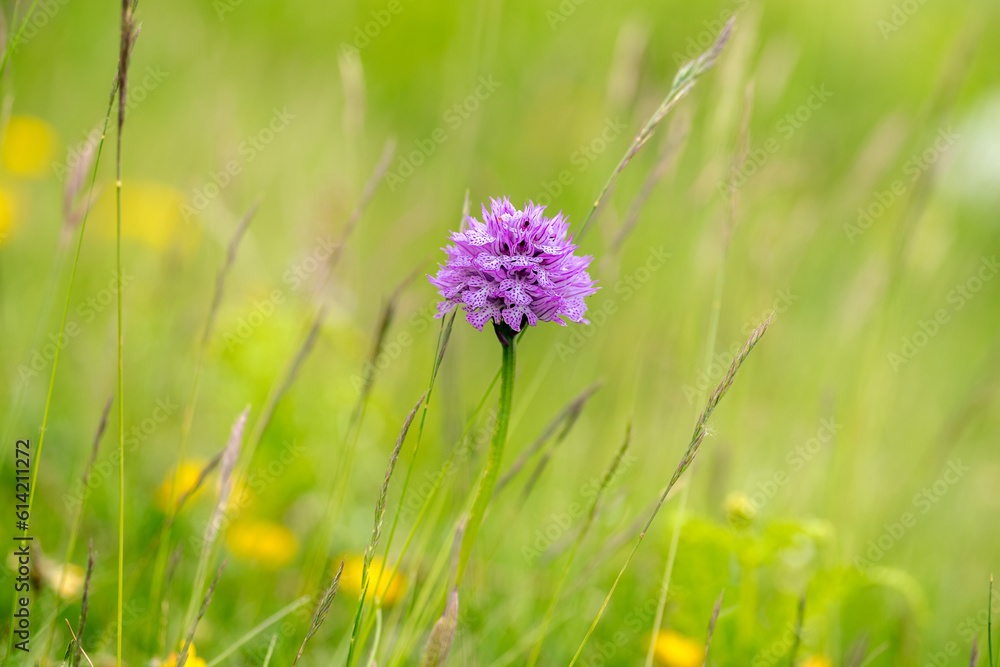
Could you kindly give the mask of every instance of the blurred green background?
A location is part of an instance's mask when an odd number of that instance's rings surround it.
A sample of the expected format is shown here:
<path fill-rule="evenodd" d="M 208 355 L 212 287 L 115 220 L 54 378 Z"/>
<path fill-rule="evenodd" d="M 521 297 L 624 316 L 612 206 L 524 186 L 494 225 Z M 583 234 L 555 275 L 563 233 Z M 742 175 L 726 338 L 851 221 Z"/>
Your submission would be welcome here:
<path fill-rule="evenodd" d="M 629 550 L 632 535 L 678 463 L 703 400 L 752 328 L 775 311 L 770 327 L 717 412 L 698 461 L 657 518 L 587 649 L 583 664 L 642 664 L 674 528 L 682 525 L 663 626 L 701 643 L 719 591 L 726 592 L 709 664 L 788 664 L 788 628 L 805 593 L 805 632 L 797 655 L 813 664 L 965 664 L 974 637 L 982 642 L 989 577 L 1000 557 L 1000 469 L 998 233 L 1000 194 L 1000 9 L 995 2 L 792 2 L 514 1 L 345 3 L 178 0 L 140 4 L 123 145 L 126 429 L 137 427 L 127 453 L 127 578 L 164 518 L 155 494 L 176 463 L 179 433 L 213 283 L 238 220 L 256 199 L 262 203 L 233 266 L 207 355 L 191 440 L 191 455 L 207 461 L 224 445 L 232 420 L 249 403 L 253 419 L 304 337 L 321 272 L 314 267 L 340 235 L 389 137 L 396 141 L 395 155 L 326 289 L 332 307 L 314 347 L 249 465 L 266 476 L 244 517 L 269 522 L 268 548 L 228 546 L 233 556 L 195 642 L 209 658 L 296 596 L 333 480 L 349 477 L 329 556 L 362 553 L 371 533 L 372 509 L 400 423 L 427 384 L 439 328 L 430 284 L 448 229 L 457 229 L 467 188 L 473 216 L 491 195 L 545 201 L 579 225 L 634 135 L 667 93 L 679 64 L 701 53 L 736 9 L 737 31 L 723 55 L 628 166 L 582 244 L 603 289 L 590 300 L 591 325 L 541 326 L 523 338 L 507 461 L 511 464 L 568 402 L 594 381 L 604 381 L 526 494 L 527 471 L 493 502 L 468 576 L 451 664 L 491 664 L 536 628 L 574 532 L 562 518 L 604 471 L 632 419 L 634 459 L 613 483 L 576 561 L 542 664 L 567 664 Z M 45 346 L 56 333 L 70 270 L 56 248 L 77 238 L 64 231 L 63 188 L 82 145 L 102 122 L 117 60 L 118 6 L 74 0 L 41 0 L 3 79 L 6 131 L 0 180 L 0 309 L 4 453 L 3 516 L 13 516 L 13 439 L 38 436 L 51 366 Z M 105 145 L 69 313 L 80 328 L 61 355 L 31 529 L 45 555 L 58 562 L 65 549 L 79 483 L 102 408 L 115 387 L 113 131 Z M 498 367 L 496 342 L 458 319 L 429 411 L 410 493 L 437 474 Z M 98 552 L 87 649 L 101 655 L 100 634 L 114 620 L 117 503 L 113 424 L 103 442 L 74 563 L 84 564 L 87 538 Z M 411 595 L 450 540 L 453 523 L 482 466 L 485 447 L 476 446 L 452 475 L 402 567 Z M 417 271 L 401 289 L 350 470 L 342 470 L 346 435 L 380 312 L 393 290 Z M 341 656 L 357 598 L 341 594 L 310 651 L 315 665 Z M 144 665 L 155 652 L 146 572 L 131 598 L 140 621 L 125 630 L 127 663 Z M 748 102 L 752 101 L 734 225 L 730 231 L 725 190 Z M 166 613 L 177 633 L 198 552 L 192 546 L 181 559 Z M 175 539 L 198 536 L 212 507 L 210 488 L 180 517 Z M 613 244 L 647 178 L 662 160 L 663 170 L 620 249 Z M 717 340 L 707 351 L 715 284 L 725 266 Z M 267 631 L 228 661 L 258 666 Z M 33 643 L 41 645 L 53 606 L 41 593 Z M 525 556 L 554 524 L 541 557 Z M 402 469 L 390 493 L 390 518 L 398 504 Z M 414 521 L 404 512 L 393 554 Z M 280 649 L 294 656 L 304 624 Z M 60 621 L 56 647 L 69 641 Z M 859 646 L 868 663 L 850 661 Z"/>

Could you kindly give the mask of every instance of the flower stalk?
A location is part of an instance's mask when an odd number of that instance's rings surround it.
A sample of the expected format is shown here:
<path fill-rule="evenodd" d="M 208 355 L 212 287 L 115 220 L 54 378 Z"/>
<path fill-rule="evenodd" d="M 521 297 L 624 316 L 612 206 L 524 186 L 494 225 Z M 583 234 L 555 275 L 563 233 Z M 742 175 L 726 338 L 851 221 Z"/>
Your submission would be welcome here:
<path fill-rule="evenodd" d="M 516 332 L 506 324 L 493 324 L 502 348 L 502 357 L 500 377 L 500 395 L 495 426 L 490 446 L 487 463 L 479 484 L 467 525 L 462 538 L 455 587 L 460 585 L 474 545 L 494 491 L 502 462 L 512 410 L 516 362 Z"/>

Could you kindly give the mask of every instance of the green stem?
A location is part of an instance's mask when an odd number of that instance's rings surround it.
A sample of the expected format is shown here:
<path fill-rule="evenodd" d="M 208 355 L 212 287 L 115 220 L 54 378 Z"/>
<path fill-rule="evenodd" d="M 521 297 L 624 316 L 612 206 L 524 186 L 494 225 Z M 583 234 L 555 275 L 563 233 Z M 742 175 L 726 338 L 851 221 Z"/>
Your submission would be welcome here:
<path fill-rule="evenodd" d="M 672 573 L 679 544 L 680 534 L 683 528 L 690 485 L 690 483 L 681 488 L 678 511 L 673 530 L 668 556 L 660 589 L 658 603 L 644 667 L 653 667 L 656 639 L 661 629 L 664 612 L 672 578 Z M 729 225 L 724 232 L 723 253 L 716 276 L 704 359 L 703 376 L 707 378 L 711 376 L 711 369 L 716 348 L 722 301 L 724 291 L 730 234 L 734 219 L 730 218 Z M 703 405 L 706 399 L 707 387 L 699 392 L 696 405 Z"/>
<path fill-rule="evenodd" d="M 124 583 L 125 504 L 124 403 L 123 328 L 122 263 L 121 245 L 122 235 L 122 142 L 126 100 L 127 69 L 132 37 L 132 27 L 128 0 L 122 0 L 121 23 L 121 44 L 118 75 L 118 112 L 116 154 L 116 180 L 115 184 L 116 204 L 117 338 L 117 388 L 119 436 L 118 443 L 119 462 L 118 469 L 119 496 L 118 527 L 118 555 L 116 661 L 117 667 L 122 667 Z"/>
<path fill-rule="evenodd" d="M 117 639 L 117 666 L 121 667 L 122 658 L 123 595 L 125 508 L 125 485 L 124 440 L 123 339 L 123 326 L 121 248 L 121 171 L 119 158 L 118 177 L 116 181 L 117 222 L 116 231 L 116 258 L 118 289 L 117 318 L 118 408 L 119 436 L 119 469 L 118 570 Z M 119 140 L 119 157 L 120 155 L 120 138 Z"/>
<path fill-rule="evenodd" d="M 585 522 L 575 540 L 569 555 L 565 562 L 540 628 L 537 639 L 529 656 L 527 667 L 535 667 L 539 659 L 547 632 L 555 613 L 565 581 L 568 577 L 572 564 L 579 549 L 593 523 L 597 513 L 598 505 L 607 487 L 615 476 L 621 461 L 630 443 L 631 437 L 631 422 L 629 422 L 624 441 L 610 466 L 603 477 L 592 502 Z"/>
<path fill-rule="evenodd" d="M 33 0 L 17 31 L 12 33 L 6 44 L 0 63 L 0 81 L 5 71 L 7 63 L 10 57 L 16 49 L 22 35 L 29 22 L 38 3 L 38 0 Z M 16 20 L 16 7 L 11 19 L 12 25 Z"/>
<path fill-rule="evenodd" d="M 249 641 L 273 624 L 282 619 L 306 604 L 310 601 L 310 596 L 302 596 L 287 606 L 277 612 L 263 621 L 239 638 L 236 642 L 215 658 L 207 663 L 206 667 L 214 667 L 222 662 Z"/>
<path fill-rule="evenodd" d="M 481 479 L 462 541 L 455 585 L 460 585 L 481 525 L 484 518 L 497 481 L 505 447 L 512 408 L 516 360 L 516 345 L 515 336 L 507 336 L 506 344 L 502 341 L 502 358 L 500 395 L 495 427 L 491 443 L 487 464 Z"/>

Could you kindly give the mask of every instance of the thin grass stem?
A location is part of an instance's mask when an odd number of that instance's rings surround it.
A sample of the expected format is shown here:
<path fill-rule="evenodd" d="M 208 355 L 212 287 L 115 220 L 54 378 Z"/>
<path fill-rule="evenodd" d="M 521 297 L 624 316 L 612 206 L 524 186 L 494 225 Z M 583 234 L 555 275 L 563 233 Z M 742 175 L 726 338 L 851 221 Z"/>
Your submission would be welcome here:
<path fill-rule="evenodd" d="M 713 412 L 731 386 L 740 367 L 765 332 L 772 318 L 769 318 L 753 332 L 740 352 L 733 361 L 726 375 L 711 397 L 696 423 L 690 442 L 678 466 L 664 490 L 626 560 L 615 579 L 597 614 L 570 663 L 570 667 L 575 664 L 580 657 L 586 644 L 603 615 L 616 589 L 656 516 L 675 484 L 694 461 L 706 433 L 706 427 Z"/>
<path fill-rule="evenodd" d="M 116 154 L 116 270 L 117 292 L 117 385 L 119 440 L 119 475 L 118 554 L 116 660 L 117 667 L 122 665 L 124 586 L 125 528 L 125 480 L 124 375 L 123 352 L 124 343 L 123 326 L 123 291 L 121 249 L 122 227 L 122 141 L 127 99 L 127 75 L 129 59 L 135 35 L 130 0 L 122 0 L 120 46 L 118 74 L 118 112 Z"/>
<path fill-rule="evenodd" d="M 537 640 L 529 656 L 527 663 L 528 667 L 534 667 L 538 661 L 547 631 L 555 612 L 563 586 L 567 578 L 574 559 L 596 516 L 598 505 L 606 489 L 616 474 L 619 466 L 631 442 L 631 420 L 627 426 L 623 442 L 613 460 L 603 476 L 595 495 L 586 519 L 576 538 L 569 554 L 564 564 L 547 609 L 544 616 Z"/>
<path fill-rule="evenodd" d="M 269 627 L 305 605 L 310 601 L 310 596 L 306 595 L 300 597 L 274 614 L 270 616 L 243 635 L 233 644 L 217 657 L 206 663 L 206 667 L 214 667 L 219 664 L 259 634 Z"/>

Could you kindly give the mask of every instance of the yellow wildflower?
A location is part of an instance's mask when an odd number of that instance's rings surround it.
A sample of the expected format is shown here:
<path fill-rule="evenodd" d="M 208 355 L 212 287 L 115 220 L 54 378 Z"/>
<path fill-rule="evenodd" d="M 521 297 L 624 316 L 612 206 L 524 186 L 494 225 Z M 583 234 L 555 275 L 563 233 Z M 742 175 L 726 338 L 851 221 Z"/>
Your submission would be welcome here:
<path fill-rule="evenodd" d="M 0 188 L 0 247 L 4 244 L 11 235 L 15 228 L 17 221 L 17 201 L 13 193 L 4 188 Z"/>
<path fill-rule="evenodd" d="M 703 664 L 705 657 L 705 648 L 702 643 L 684 636 L 671 630 L 664 630 L 659 632 L 655 640 L 654 655 L 658 663 L 667 667 L 699 667 Z"/>
<path fill-rule="evenodd" d="M 750 525 L 756 516 L 757 511 L 747 494 L 737 491 L 728 494 L 725 499 L 724 504 L 725 512 L 728 520 L 733 527 L 738 528 L 744 528 Z"/>
<path fill-rule="evenodd" d="M 405 591 L 407 583 L 405 578 L 402 574 L 397 572 L 393 578 L 393 571 L 388 569 L 383 573 L 384 564 L 381 558 L 375 556 L 370 564 L 368 578 L 368 585 L 369 595 L 375 588 L 376 582 L 381 577 L 378 595 L 384 606 L 390 606 L 400 599 Z M 344 559 L 344 568 L 340 582 L 340 589 L 352 596 L 359 596 L 361 592 L 364 556 L 350 555 Z"/>
<path fill-rule="evenodd" d="M 239 516 L 251 509 L 254 505 L 255 497 L 250 487 L 245 483 L 234 481 L 230 494 L 227 509 L 231 516 Z"/>
<path fill-rule="evenodd" d="M 167 472 L 162 482 L 155 492 L 154 503 L 158 509 L 165 513 L 169 513 L 171 508 L 171 502 L 176 503 L 187 493 L 194 489 L 206 464 L 202 459 L 188 459 L 180 463 L 179 469 L 172 469 Z M 176 494 L 173 493 L 173 485 L 176 476 L 178 486 Z M 195 494 L 197 496 L 201 491 L 200 487 Z"/>
<path fill-rule="evenodd" d="M 832 667 L 832 663 L 827 657 L 820 655 L 812 655 L 799 665 L 802 667 Z"/>
<path fill-rule="evenodd" d="M 268 520 L 249 518 L 239 518 L 229 526 L 226 535 L 226 546 L 233 555 L 243 560 L 252 561 L 267 569 L 280 569 L 292 561 L 298 552 L 298 540 L 292 532 L 282 525 Z"/>
<path fill-rule="evenodd" d="M 5 169 L 17 175 L 34 178 L 43 177 L 52 163 L 56 139 L 55 131 L 44 120 L 31 116 L 16 115 L 10 118 L 3 138 L 2 153 L 2 161 Z"/>
<path fill-rule="evenodd" d="M 206 667 L 206 662 L 204 659 L 197 656 L 193 641 L 189 648 L 187 659 L 185 663 L 186 667 Z M 166 660 L 161 665 L 161 667 L 176 667 L 177 663 L 177 653 L 175 652 L 170 654 Z"/>
<path fill-rule="evenodd" d="M 71 563 L 56 566 L 46 571 L 46 582 L 57 594 L 61 598 L 65 600 L 74 600 L 81 596 L 85 578 L 85 572 L 83 568 Z"/>
<path fill-rule="evenodd" d="M 77 599 L 81 596 L 85 580 L 85 572 L 83 568 L 72 563 L 60 564 L 49 558 L 36 547 L 32 547 L 31 552 L 36 564 L 36 572 L 42 588 L 51 590 L 64 600 L 70 601 Z M 16 573 L 18 566 L 17 557 L 12 553 L 8 554 L 7 565 Z"/>
<path fill-rule="evenodd" d="M 196 227 L 183 222 L 180 209 L 184 201 L 183 194 L 171 186 L 157 182 L 127 181 L 122 186 L 122 237 L 142 243 L 156 249 L 162 250 L 178 247 L 186 249 L 193 245 L 197 232 Z M 112 240 L 116 235 L 116 195 L 114 186 L 105 189 L 95 205 L 94 214 L 105 237 Z"/>

